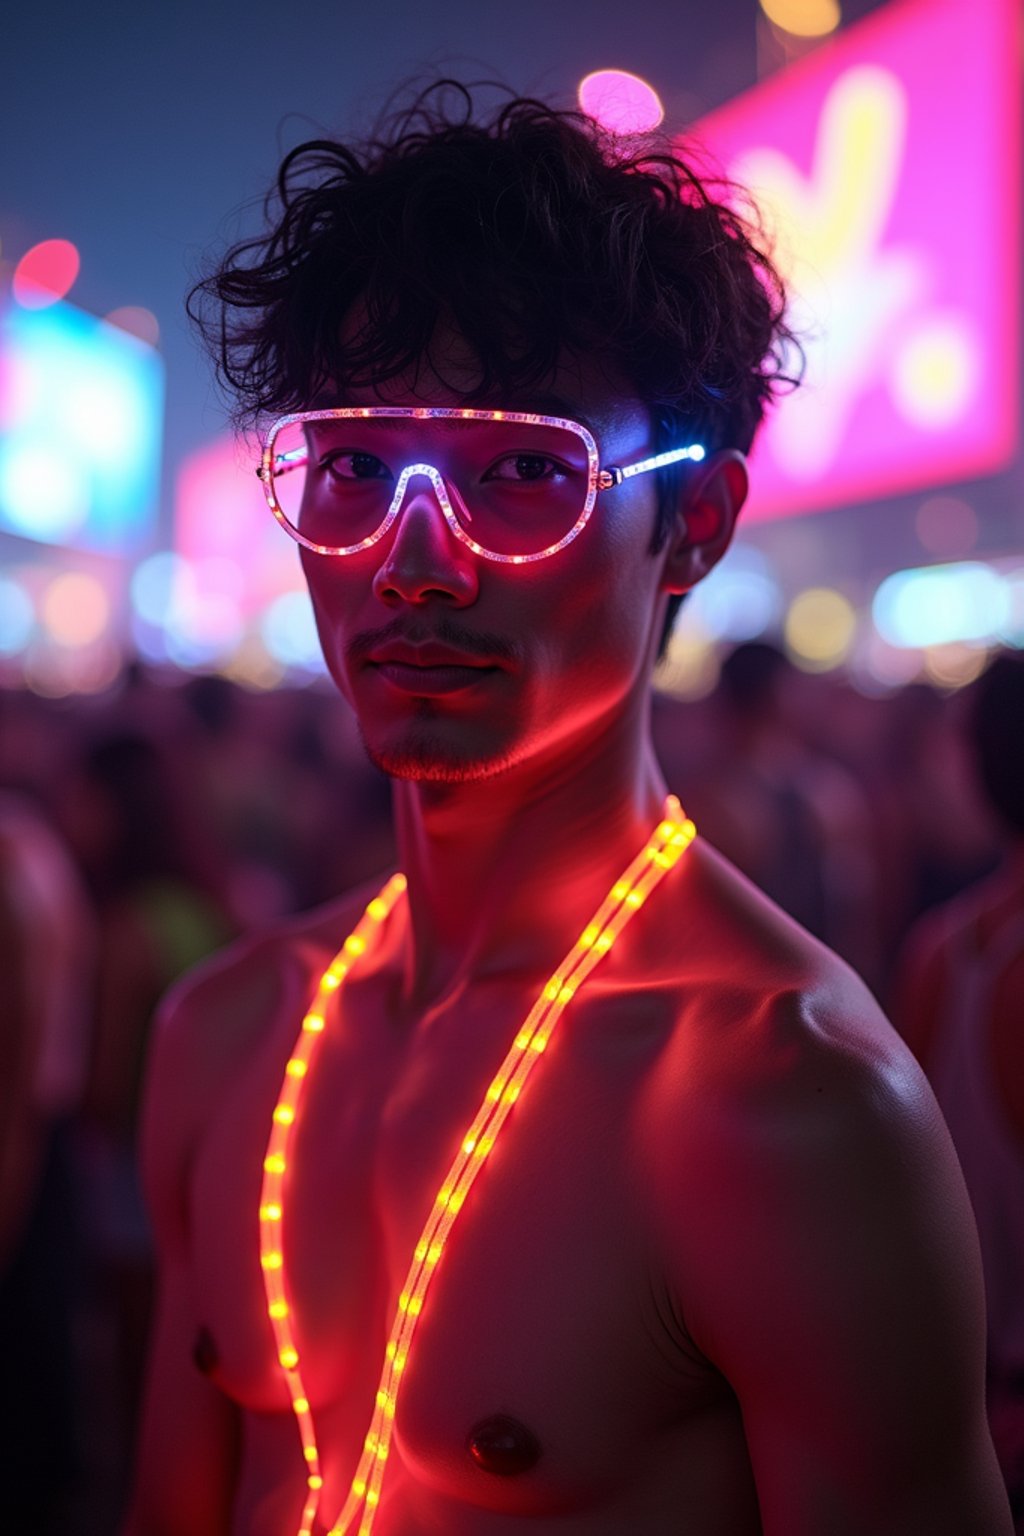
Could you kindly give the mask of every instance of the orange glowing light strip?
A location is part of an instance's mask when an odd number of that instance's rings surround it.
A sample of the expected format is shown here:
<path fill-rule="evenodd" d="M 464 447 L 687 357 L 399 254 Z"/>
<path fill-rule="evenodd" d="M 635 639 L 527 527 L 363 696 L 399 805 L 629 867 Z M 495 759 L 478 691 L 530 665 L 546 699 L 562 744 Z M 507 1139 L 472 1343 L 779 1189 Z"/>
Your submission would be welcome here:
<path fill-rule="evenodd" d="M 322 976 L 313 1003 L 302 1021 L 300 1032 L 285 1069 L 264 1159 L 259 1211 L 260 1258 L 267 1309 L 274 1336 L 278 1359 L 288 1387 L 307 1466 L 307 1495 L 298 1536 L 310 1536 L 322 1485 L 322 1470 L 309 1401 L 299 1367 L 299 1355 L 291 1323 L 292 1307 L 287 1285 L 283 1251 L 284 1177 L 287 1170 L 289 1145 L 301 1104 L 303 1089 L 324 1030 L 329 999 L 340 987 L 353 961 L 367 949 L 370 934 L 381 926 L 407 885 L 404 876 L 397 873 L 369 904 L 359 922 Z"/>
<path fill-rule="evenodd" d="M 655 833 L 618 881 L 542 991 L 491 1084 L 436 1197 L 401 1292 L 370 1425 L 350 1493 L 329 1536 L 345 1536 L 361 1506 L 365 1508 L 357 1536 L 370 1536 L 389 1450 L 399 1387 L 427 1290 L 459 1212 L 508 1115 L 544 1051 L 565 1007 L 657 884 L 676 863 L 695 836 L 694 823 L 683 816 L 678 801 L 670 795 Z M 261 1253 L 267 1300 L 281 1364 L 293 1393 L 292 1400 L 309 1469 L 308 1495 L 298 1536 L 309 1536 L 323 1483 L 313 1423 L 298 1369 L 298 1356 L 288 1323 L 289 1309 L 283 1282 L 283 1259 L 277 1225 L 283 1217 L 280 1183 L 286 1165 L 283 1150 L 275 1147 L 276 1134 L 289 1135 L 314 1046 L 301 1055 L 302 1035 L 287 1066 L 264 1169 L 276 1182 L 270 1196 L 266 1177 L 261 1202 Z M 324 1006 L 357 955 L 366 948 L 366 933 L 385 918 L 406 885 L 400 874 L 388 883 L 323 976 L 314 1006 L 302 1024 L 317 1039 L 323 1028 Z M 306 1064 L 296 1072 L 292 1064 L 300 1060 Z"/>

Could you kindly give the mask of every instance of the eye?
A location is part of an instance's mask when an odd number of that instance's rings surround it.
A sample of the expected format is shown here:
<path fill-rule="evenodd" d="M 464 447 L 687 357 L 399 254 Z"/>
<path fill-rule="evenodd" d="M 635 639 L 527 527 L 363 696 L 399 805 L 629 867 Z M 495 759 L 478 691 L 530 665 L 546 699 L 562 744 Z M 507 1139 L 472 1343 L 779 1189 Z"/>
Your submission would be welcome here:
<path fill-rule="evenodd" d="M 394 477 L 387 465 L 375 455 L 366 451 L 334 451 L 320 459 L 320 467 L 336 479 L 345 481 L 390 480 Z"/>
<path fill-rule="evenodd" d="M 554 481 L 564 478 L 568 473 L 564 465 L 546 455 L 534 453 L 520 453 L 506 456 L 496 462 L 484 478 L 490 480 L 498 480 L 510 483 L 532 483 L 546 481 Z"/>

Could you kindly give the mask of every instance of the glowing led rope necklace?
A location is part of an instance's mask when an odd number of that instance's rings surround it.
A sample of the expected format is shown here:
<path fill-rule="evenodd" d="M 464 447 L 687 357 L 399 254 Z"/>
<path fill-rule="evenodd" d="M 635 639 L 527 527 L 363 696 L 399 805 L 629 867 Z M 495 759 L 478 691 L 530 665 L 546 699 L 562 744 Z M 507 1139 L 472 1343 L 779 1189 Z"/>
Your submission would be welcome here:
<path fill-rule="evenodd" d="M 370 1536 L 389 1450 L 399 1386 L 427 1290 L 458 1214 L 506 1119 L 546 1047 L 562 1011 L 643 902 L 692 841 L 696 829 L 671 795 L 655 832 L 615 885 L 538 997 L 495 1076 L 434 1201 L 403 1286 L 386 1351 L 374 1412 L 351 1490 L 329 1536 L 345 1536 L 362 1508 L 358 1536 Z M 396 873 L 369 904 L 356 927 L 322 975 L 313 1004 L 305 1017 L 285 1070 L 265 1156 L 260 1203 L 260 1255 L 267 1308 L 307 1463 L 307 1495 L 297 1536 L 311 1536 L 323 1481 L 314 1423 L 299 1366 L 283 1257 L 284 1181 L 290 1141 L 301 1104 L 302 1091 L 325 1026 L 328 1004 L 356 959 L 367 950 L 370 934 L 377 932 L 406 888 L 405 876 Z"/>

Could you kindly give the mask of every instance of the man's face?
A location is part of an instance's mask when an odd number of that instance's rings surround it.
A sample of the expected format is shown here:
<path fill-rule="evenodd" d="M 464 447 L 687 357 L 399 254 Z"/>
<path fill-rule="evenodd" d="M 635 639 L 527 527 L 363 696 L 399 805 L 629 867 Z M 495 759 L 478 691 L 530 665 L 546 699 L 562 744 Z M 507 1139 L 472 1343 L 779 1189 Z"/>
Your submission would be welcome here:
<path fill-rule="evenodd" d="M 395 777 L 450 783 L 485 778 L 527 761 L 556 772 L 568 759 L 596 751 L 644 696 L 664 604 L 659 602 L 662 559 L 649 553 L 656 508 L 654 475 L 599 493 L 590 521 L 572 543 L 552 557 L 519 567 L 478 557 L 451 533 L 427 479 L 412 481 L 398 520 L 381 541 L 354 556 L 334 557 L 301 551 L 327 666 L 355 711 L 366 748 L 376 764 Z M 487 403 L 569 416 L 589 427 L 598 442 L 602 464 L 627 461 L 653 449 L 650 419 L 640 401 L 614 389 L 598 367 L 564 366 L 539 396 Z M 469 388 L 473 372 L 453 341 L 445 385 L 435 375 L 344 398 L 346 404 L 463 405 L 450 383 Z M 443 429 L 426 421 L 417 457 L 444 468 Z M 432 458 L 431 430 L 439 444 Z"/>

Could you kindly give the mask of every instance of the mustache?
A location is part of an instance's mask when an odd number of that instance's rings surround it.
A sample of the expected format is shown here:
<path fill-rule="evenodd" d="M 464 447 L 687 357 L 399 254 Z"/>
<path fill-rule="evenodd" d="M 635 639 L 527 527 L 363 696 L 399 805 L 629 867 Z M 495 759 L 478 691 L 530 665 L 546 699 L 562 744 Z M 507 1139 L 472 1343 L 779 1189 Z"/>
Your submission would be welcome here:
<path fill-rule="evenodd" d="M 399 641 L 418 646 L 438 643 L 488 663 L 499 662 L 514 665 L 521 659 L 520 647 L 505 635 L 466 629 L 446 616 L 428 625 L 411 623 L 406 619 L 398 618 L 381 627 L 356 633 L 347 645 L 347 656 L 350 662 L 359 663 L 365 661 L 372 653 L 388 643 Z"/>

